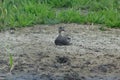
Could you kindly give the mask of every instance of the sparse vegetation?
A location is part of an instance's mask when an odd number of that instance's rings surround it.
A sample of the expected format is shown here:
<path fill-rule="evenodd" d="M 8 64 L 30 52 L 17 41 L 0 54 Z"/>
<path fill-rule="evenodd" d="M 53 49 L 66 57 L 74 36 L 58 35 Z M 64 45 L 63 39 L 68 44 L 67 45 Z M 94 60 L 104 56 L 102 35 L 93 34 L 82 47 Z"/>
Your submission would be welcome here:
<path fill-rule="evenodd" d="M 10 53 L 9 55 L 9 59 L 10 69 L 10 73 L 13 68 L 13 64 L 14 60 L 13 62 L 13 57 Z"/>
<path fill-rule="evenodd" d="M 84 24 L 88 23 L 103 24 L 110 27 L 115 27 L 120 28 L 120 1 L 118 0 L 2 0 L 0 3 L 0 29 L 2 29 L 12 27 L 19 27 L 30 26 L 36 24 L 54 24 L 63 22 L 64 23 L 77 23 Z"/>
<path fill-rule="evenodd" d="M 8 55 L 5 56 L 9 56 L 9 60 L 8 60 L 10 72 L 11 72 L 14 67 L 14 63 L 13 56 L 10 52 L 10 45 L 6 44 L 5 48 L 6 46 L 6 51 Z"/>

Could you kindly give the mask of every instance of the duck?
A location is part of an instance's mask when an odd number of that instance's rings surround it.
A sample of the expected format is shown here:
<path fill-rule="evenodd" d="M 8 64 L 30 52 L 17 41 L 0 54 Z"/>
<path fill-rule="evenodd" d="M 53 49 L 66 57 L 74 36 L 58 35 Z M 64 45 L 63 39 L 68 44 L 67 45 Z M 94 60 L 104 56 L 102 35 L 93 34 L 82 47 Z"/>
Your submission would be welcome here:
<path fill-rule="evenodd" d="M 71 38 L 62 34 L 62 32 L 66 31 L 65 30 L 64 27 L 59 27 L 58 30 L 59 35 L 57 37 L 54 42 L 56 46 L 57 45 L 61 46 L 64 45 L 70 45 L 71 43 L 70 44 Z"/>

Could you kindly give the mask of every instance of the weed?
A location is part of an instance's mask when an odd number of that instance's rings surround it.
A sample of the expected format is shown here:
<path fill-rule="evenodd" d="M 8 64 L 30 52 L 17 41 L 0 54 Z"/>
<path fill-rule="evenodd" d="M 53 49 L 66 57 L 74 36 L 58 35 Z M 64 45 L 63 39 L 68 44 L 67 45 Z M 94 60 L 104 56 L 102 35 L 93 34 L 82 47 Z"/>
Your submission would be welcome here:
<path fill-rule="evenodd" d="M 5 48 L 6 46 L 6 50 L 7 54 L 10 54 L 5 56 L 9 56 L 9 60 L 8 61 L 10 69 L 10 74 L 14 67 L 14 62 L 12 54 L 10 52 L 10 45 L 6 44 Z"/>
<path fill-rule="evenodd" d="M 9 59 L 10 69 L 10 73 L 13 67 L 13 61 L 14 63 L 13 58 L 13 57 L 10 53 L 9 55 Z"/>
<path fill-rule="evenodd" d="M 104 27 L 106 26 L 101 26 L 99 29 L 99 30 L 104 31 L 108 30 Z"/>

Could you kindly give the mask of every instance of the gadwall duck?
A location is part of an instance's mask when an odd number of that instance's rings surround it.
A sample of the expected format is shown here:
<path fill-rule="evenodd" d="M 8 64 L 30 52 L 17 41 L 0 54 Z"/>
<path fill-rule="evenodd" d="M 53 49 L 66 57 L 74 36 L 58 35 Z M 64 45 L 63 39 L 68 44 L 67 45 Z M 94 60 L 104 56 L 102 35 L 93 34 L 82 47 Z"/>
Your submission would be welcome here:
<path fill-rule="evenodd" d="M 71 43 L 70 44 L 71 38 L 69 38 L 69 37 L 62 34 L 62 33 L 64 30 L 65 32 L 64 27 L 59 27 L 58 31 L 59 33 L 58 37 L 55 39 L 55 45 L 61 45 L 59 46 L 66 45 L 70 45 Z"/>

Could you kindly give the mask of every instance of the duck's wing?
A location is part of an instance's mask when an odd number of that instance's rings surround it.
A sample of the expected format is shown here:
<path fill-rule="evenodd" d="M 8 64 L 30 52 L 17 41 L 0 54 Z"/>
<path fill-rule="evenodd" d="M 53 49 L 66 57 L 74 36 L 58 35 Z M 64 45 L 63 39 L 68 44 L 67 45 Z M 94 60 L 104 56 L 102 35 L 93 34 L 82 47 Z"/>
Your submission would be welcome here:
<path fill-rule="evenodd" d="M 55 44 L 58 45 L 70 45 L 70 38 L 65 36 L 58 36 L 55 41 Z"/>

